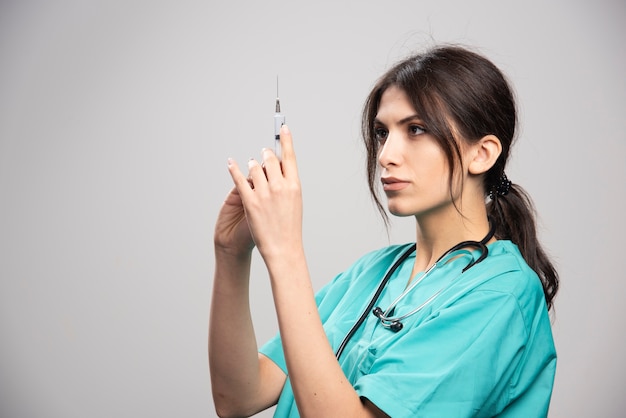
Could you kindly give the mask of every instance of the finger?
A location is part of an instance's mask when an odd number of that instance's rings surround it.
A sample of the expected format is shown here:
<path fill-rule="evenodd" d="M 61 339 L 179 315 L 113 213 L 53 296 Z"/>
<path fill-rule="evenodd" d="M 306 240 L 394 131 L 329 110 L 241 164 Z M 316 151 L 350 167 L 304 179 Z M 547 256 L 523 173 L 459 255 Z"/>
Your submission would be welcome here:
<path fill-rule="evenodd" d="M 253 192 L 252 187 L 248 179 L 241 171 L 236 161 L 229 157 L 228 162 L 228 169 L 238 193 L 241 198 L 245 198 L 246 195 Z"/>
<path fill-rule="evenodd" d="M 270 182 L 277 179 L 282 178 L 283 174 L 281 169 L 281 165 L 280 161 L 272 149 L 264 148 L 262 151 L 263 164 L 268 182 Z"/>
<path fill-rule="evenodd" d="M 251 158 L 248 162 L 249 179 L 252 183 L 252 187 L 256 190 L 263 189 L 267 184 L 267 179 L 263 168 L 256 159 Z"/>
<path fill-rule="evenodd" d="M 282 152 L 282 170 L 286 178 L 287 177 L 298 176 L 295 154 L 293 146 L 292 136 L 288 127 L 285 123 L 280 130 L 280 141 Z"/>

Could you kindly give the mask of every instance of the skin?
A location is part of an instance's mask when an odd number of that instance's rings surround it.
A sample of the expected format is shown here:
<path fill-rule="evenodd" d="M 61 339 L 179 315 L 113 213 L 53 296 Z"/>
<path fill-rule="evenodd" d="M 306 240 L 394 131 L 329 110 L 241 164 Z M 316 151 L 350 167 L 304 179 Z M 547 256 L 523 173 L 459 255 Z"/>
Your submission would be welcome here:
<path fill-rule="evenodd" d="M 253 414 L 276 403 L 286 379 L 282 370 L 268 358 L 259 354 L 250 313 L 248 296 L 251 254 L 256 245 L 268 269 L 291 384 L 301 416 L 382 417 L 386 415 L 367 399 L 362 399 L 345 378 L 325 335 L 316 307 L 302 242 L 302 197 L 291 133 L 284 125 L 281 131 L 282 162 L 268 149 L 263 150 L 261 163 L 250 159 L 246 176 L 235 161 L 229 159 L 228 168 L 235 186 L 226 197 L 216 224 L 214 238 L 216 262 L 209 332 L 209 358 L 214 402 L 219 416 L 244 416 Z M 463 147 L 463 166 L 459 168 L 463 188 L 456 186 L 451 199 L 448 187 L 446 161 L 434 138 L 419 129 L 419 118 L 403 91 L 391 86 L 383 95 L 377 117 L 377 127 L 384 144 L 379 155 L 382 178 L 397 178 L 385 186 L 391 213 L 400 216 L 416 217 L 418 250 L 414 271 L 422 270 L 450 246 L 467 239 L 480 240 L 488 230 L 481 178 L 483 174 L 495 161 L 500 150 L 500 142 L 493 136 L 484 137 L 475 145 Z M 453 200 L 462 211 L 463 215 L 454 207 Z"/>

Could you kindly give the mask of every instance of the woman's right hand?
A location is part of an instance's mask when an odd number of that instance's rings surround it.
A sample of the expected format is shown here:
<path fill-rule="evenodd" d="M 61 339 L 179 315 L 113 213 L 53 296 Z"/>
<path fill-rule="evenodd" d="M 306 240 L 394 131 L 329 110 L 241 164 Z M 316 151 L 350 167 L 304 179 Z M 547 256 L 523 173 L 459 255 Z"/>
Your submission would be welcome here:
<path fill-rule="evenodd" d="M 215 227 L 214 238 L 215 251 L 225 253 L 236 257 L 249 256 L 255 246 L 247 221 L 241 198 L 236 187 L 233 187 L 225 199 L 218 216 Z"/>

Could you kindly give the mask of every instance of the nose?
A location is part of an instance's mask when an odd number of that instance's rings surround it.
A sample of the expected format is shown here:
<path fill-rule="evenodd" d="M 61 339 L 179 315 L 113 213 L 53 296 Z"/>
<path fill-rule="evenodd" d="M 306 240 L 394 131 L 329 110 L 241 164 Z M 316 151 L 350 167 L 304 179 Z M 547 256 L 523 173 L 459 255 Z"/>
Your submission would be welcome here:
<path fill-rule="evenodd" d="M 386 168 L 391 165 L 398 165 L 402 162 L 401 141 L 390 131 L 387 136 L 386 140 L 379 150 L 378 157 L 378 161 L 381 167 Z"/>

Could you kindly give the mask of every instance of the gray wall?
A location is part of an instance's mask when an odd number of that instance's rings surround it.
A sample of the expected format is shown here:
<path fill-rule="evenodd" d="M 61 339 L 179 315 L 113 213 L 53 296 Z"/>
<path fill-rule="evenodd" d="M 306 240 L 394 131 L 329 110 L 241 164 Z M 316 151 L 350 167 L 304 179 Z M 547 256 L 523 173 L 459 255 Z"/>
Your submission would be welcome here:
<path fill-rule="evenodd" d="M 212 2 L 208 1 L 0 0 L 0 416 L 13 418 L 154 417 L 212 417 L 213 413 L 206 357 L 207 324 L 212 274 L 212 229 L 218 208 L 231 183 L 226 167 L 227 156 L 243 161 L 272 145 L 275 80 L 279 74 L 283 108 L 296 141 L 305 200 L 305 233 L 308 261 L 317 289 L 364 252 L 389 243 L 413 240 L 414 226 L 409 220 L 396 221 L 389 240 L 366 192 L 359 134 L 359 112 L 373 81 L 398 58 L 435 42 L 456 42 L 476 46 L 511 77 L 519 96 L 522 130 L 508 176 L 532 193 L 539 213 L 542 239 L 558 264 L 563 282 L 553 326 L 560 358 L 550 417 L 618 417 L 626 407 L 623 392 L 626 353 L 623 257 L 625 169 L 626 59 L 626 8 L 623 0 L 575 1 L 324 1 L 300 3 L 286 1 Z M 260 343 L 277 331 L 266 274 L 258 256 L 254 261 L 253 304 Z"/>

